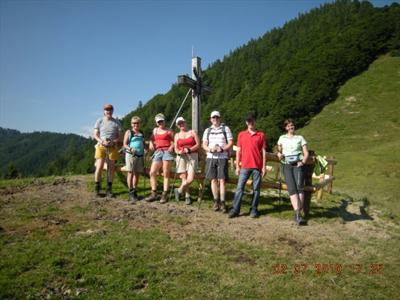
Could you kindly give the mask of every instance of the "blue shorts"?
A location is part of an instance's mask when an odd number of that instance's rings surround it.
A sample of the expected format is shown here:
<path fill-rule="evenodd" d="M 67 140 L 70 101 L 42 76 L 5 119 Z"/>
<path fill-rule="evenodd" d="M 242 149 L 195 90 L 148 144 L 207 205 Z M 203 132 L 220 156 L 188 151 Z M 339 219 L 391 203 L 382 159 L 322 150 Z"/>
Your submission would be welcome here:
<path fill-rule="evenodd" d="M 163 161 L 173 161 L 174 159 L 173 155 L 168 151 L 166 150 L 156 150 L 153 156 L 153 160 L 154 162 Z"/>

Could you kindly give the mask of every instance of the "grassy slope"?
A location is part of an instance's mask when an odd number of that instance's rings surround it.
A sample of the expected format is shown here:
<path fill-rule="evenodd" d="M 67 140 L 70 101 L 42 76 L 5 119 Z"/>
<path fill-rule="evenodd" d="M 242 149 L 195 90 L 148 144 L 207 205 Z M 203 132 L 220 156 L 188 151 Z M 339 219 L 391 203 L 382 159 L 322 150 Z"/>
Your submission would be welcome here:
<path fill-rule="evenodd" d="M 400 58 L 384 56 L 375 61 L 364 73 L 350 80 L 340 89 L 338 100 L 326 106 L 320 114 L 313 118 L 309 125 L 299 131 L 309 141 L 310 147 L 318 153 L 335 156 L 339 162 L 335 172 L 337 178 L 334 184 L 334 190 L 346 193 L 356 198 L 366 197 L 375 208 L 383 208 L 398 215 L 400 211 L 400 205 L 398 191 L 400 180 L 400 140 L 397 135 L 400 127 Z"/>

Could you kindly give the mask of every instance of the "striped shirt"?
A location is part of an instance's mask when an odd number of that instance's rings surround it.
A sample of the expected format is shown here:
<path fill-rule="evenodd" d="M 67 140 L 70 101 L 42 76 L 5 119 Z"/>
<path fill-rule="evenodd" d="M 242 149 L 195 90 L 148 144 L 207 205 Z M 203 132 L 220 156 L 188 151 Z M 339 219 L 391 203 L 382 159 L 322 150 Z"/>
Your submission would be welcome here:
<path fill-rule="evenodd" d="M 217 145 L 224 147 L 227 145 L 227 140 L 226 142 L 225 136 L 223 132 L 222 127 L 223 125 L 225 128 L 226 136 L 228 141 L 233 139 L 233 137 L 230 128 L 225 125 L 220 124 L 220 126 L 216 128 L 213 126 L 210 127 L 205 130 L 202 139 L 203 142 L 207 141 L 209 146 L 207 147 L 212 148 Z M 207 152 L 207 158 L 219 159 L 224 158 L 228 159 L 228 152 L 224 151 L 226 152 L 218 153 L 213 153 Z M 208 133 L 209 129 L 210 131 L 208 138 L 207 137 Z"/>

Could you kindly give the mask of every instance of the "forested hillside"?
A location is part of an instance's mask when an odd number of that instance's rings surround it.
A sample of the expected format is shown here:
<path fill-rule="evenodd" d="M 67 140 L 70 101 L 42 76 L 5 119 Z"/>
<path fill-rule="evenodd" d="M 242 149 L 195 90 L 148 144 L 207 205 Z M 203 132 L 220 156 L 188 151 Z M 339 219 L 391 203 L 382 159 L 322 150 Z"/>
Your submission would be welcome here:
<path fill-rule="evenodd" d="M 202 128 L 208 127 L 208 116 L 211 111 L 217 109 L 223 113 L 223 121 L 237 133 L 243 126 L 243 115 L 249 111 L 257 112 L 259 129 L 265 130 L 271 142 L 275 141 L 281 131 L 280 127 L 282 120 L 288 117 L 294 117 L 300 126 L 304 125 L 326 105 L 337 97 L 338 88 L 347 80 L 366 69 L 378 55 L 390 51 L 394 54 L 399 53 L 400 43 L 400 4 L 393 4 L 389 7 L 375 8 L 368 2 L 350 1 L 338 1 L 332 4 L 326 4 L 285 24 L 282 28 L 272 30 L 259 39 L 253 40 L 230 53 L 222 61 L 218 60 L 203 72 L 203 77 L 206 84 L 212 87 L 214 91 L 212 95 L 202 99 Z M 144 130 L 149 133 L 153 124 L 153 116 L 162 111 L 170 122 L 188 89 L 174 85 L 166 95 L 156 95 L 142 107 L 128 114 L 123 120 L 123 125 L 127 128 L 131 115 L 138 115 L 146 120 Z M 186 102 L 183 115 L 190 120 L 190 101 Z"/>
<path fill-rule="evenodd" d="M 15 130 L 0 128 L 0 166 L 0 177 L 11 178 L 19 176 L 35 176 L 56 175 L 70 173 L 86 173 L 92 170 L 93 166 L 93 156 L 94 150 L 92 141 L 80 136 L 72 134 L 65 134 L 45 132 L 21 133 Z"/>

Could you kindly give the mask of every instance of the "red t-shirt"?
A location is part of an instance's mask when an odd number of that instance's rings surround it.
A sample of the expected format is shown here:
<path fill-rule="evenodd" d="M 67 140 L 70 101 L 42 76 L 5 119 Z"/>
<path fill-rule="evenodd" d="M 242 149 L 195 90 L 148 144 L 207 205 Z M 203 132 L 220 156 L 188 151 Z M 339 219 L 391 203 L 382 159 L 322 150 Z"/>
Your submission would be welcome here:
<path fill-rule="evenodd" d="M 262 154 L 261 150 L 266 148 L 266 141 L 265 136 L 263 132 L 257 130 L 253 135 L 247 130 L 239 132 L 237 146 L 240 147 L 240 160 L 242 168 L 255 168 L 261 171 L 263 165 L 262 158 Z"/>

